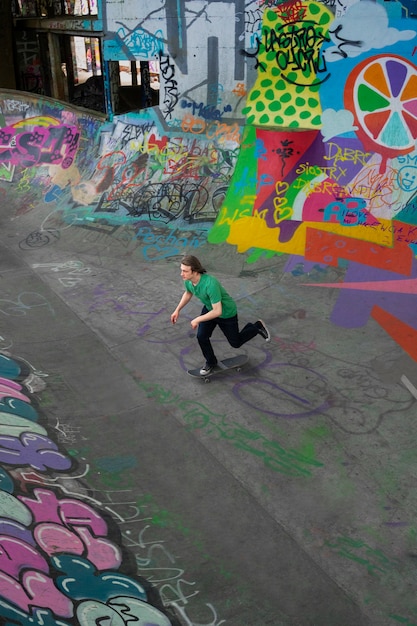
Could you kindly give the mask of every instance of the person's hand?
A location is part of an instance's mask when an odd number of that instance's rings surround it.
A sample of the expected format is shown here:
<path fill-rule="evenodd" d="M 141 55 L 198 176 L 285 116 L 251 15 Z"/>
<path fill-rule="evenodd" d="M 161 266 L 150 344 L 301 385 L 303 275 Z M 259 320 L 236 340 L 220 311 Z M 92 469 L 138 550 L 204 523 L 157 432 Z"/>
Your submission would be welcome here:
<path fill-rule="evenodd" d="M 179 316 L 179 312 L 178 311 L 174 311 L 171 315 L 171 320 L 172 324 L 175 324 L 177 321 Z"/>
<path fill-rule="evenodd" d="M 195 331 L 198 327 L 199 323 L 199 318 L 195 318 L 190 322 L 191 324 L 191 326 Z"/>

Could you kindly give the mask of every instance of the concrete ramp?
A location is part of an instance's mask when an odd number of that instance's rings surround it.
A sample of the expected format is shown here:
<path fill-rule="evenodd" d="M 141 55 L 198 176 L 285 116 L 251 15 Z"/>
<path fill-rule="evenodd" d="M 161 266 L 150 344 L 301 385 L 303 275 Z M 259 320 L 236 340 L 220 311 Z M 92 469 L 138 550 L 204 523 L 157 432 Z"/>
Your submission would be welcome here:
<path fill-rule="evenodd" d="M 1 95 L 0 280 L 2 427 L 0 438 L 2 537 L 0 622 L 90 626 L 94 623 L 211 626 L 389 626 L 416 621 L 414 501 L 415 448 L 413 435 L 415 412 L 414 362 L 374 320 L 362 328 L 337 328 L 330 320 L 338 288 L 306 288 L 305 283 L 338 283 L 340 270 L 312 263 L 308 275 L 301 271 L 296 257 L 262 255 L 251 265 L 231 245 L 208 243 L 208 233 L 218 215 L 239 154 L 240 131 L 231 129 L 211 138 L 199 138 L 198 129 L 163 125 L 156 109 L 110 122 L 48 100 L 9 92 Z M 273 334 L 270 344 L 258 337 L 243 347 L 250 360 L 243 370 L 214 378 L 208 385 L 187 376 L 185 369 L 201 365 L 201 356 L 190 321 L 201 308 L 193 300 L 173 327 L 169 318 L 183 291 L 178 267 L 184 251 L 200 256 L 209 272 L 219 277 L 238 303 L 240 324 L 263 318 Z M 217 330 L 213 337 L 216 352 L 224 358 L 236 354 Z"/>

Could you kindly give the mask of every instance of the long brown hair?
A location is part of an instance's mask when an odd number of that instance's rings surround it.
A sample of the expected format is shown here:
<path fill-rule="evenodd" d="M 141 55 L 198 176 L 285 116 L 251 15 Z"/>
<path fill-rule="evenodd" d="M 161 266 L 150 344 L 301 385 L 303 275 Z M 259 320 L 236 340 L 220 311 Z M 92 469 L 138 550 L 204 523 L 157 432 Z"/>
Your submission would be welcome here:
<path fill-rule="evenodd" d="M 186 266 L 191 268 L 191 270 L 200 274 L 202 274 L 206 273 L 206 270 L 202 265 L 198 258 L 192 255 L 186 255 L 181 259 L 181 264 L 186 265 Z"/>

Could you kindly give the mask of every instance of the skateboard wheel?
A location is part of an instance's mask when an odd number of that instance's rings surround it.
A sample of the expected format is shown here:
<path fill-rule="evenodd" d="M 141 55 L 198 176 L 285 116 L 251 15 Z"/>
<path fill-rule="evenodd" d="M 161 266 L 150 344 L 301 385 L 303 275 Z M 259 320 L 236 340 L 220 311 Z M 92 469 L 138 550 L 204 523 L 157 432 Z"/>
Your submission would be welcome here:
<path fill-rule="evenodd" d="M 205 378 L 204 381 L 206 383 L 210 383 L 210 378 Z"/>

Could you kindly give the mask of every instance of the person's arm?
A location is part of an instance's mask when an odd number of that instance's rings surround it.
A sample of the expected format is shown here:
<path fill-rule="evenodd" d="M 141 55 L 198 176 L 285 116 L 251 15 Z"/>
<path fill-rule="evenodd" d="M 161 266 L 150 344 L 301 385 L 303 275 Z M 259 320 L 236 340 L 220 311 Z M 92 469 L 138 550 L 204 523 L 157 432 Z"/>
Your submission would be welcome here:
<path fill-rule="evenodd" d="M 186 290 L 183 294 L 180 301 L 177 306 L 173 313 L 171 315 L 171 321 L 174 325 L 177 322 L 181 309 L 185 307 L 191 299 L 193 294 L 190 292 Z"/>
<path fill-rule="evenodd" d="M 211 320 L 221 316 L 222 312 L 222 304 L 220 300 L 219 302 L 212 304 L 213 309 L 202 315 L 198 316 L 191 321 L 191 325 L 193 329 L 197 328 L 199 323 L 205 321 Z"/>

